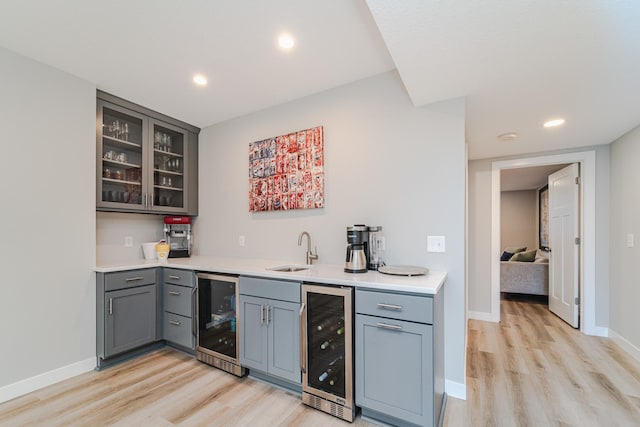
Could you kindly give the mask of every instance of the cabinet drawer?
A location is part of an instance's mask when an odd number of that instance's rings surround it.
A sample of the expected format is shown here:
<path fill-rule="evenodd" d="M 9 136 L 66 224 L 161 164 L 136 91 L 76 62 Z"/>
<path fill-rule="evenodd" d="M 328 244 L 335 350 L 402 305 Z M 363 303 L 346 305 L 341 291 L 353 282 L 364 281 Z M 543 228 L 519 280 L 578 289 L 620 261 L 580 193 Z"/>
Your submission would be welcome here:
<path fill-rule="evenodd" d="M 192 320 L 193 319 L 167 312 L 164 313 L 163 338 L 166 340 L 190 349 L 194 349 L 194 336 L 192 332 Z"/>
<path fill-rule="evenodd" d="M 189 270 L 185 270 L 169 268 L 164 268 L 164 282 L 178 285 L 185 286 L 193 287 L 195 282 L 194 273 Z"/>
<path fill-rule="evenodd" d="M 181 316 L 192 317 L 193 298 L 192 294 L 193 288 L 168 284 L 164 284 L 164 310 Z"/>
<path fill-rule="evenodd" d="M 248 277 L 240 277 L 239 282 L 239 293 L 241 294 L 293 302 L 301 302 L 300 289 L 300 283 L 296 282 L 268 279 L 264 279 Z"/>
<path fill-rule="evenodd" d="M 428 296 L 420 296 L 361 290 L 356 289 L 356 313 L 365 314 L 403 320 L 432 324 L 433 322 L 433 299 Z"/>
<path fill-rule="evenodd" d="M 156 268 L 150 269 L 131 270 L 105 274 L 105 290 L 110 291 L 146 285 L 155 284 L 156 282 Z"/>

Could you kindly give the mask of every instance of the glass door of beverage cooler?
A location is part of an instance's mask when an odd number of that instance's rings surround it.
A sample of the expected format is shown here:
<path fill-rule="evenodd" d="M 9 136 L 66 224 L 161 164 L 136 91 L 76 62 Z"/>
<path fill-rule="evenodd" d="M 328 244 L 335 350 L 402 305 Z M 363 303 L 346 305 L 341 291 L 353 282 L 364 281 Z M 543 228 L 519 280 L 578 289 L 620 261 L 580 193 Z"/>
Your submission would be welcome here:
<path fill-rule="evenodd" d="M 304 284 L 302 287 L 303 317 L 302 325 L 303 329 L 302 351 L 303 363 L 303 402 L 319 409 L 334 414 L 344 414 L 339 417 L 352 421 L 354 408 L 353 397 L 353 341 L 352 312 L 353 289 Z M 340 405 L 339 411 L 334 408 L 327 411 L 327 406 Z M 321 399 L 331 402 L 322 404 Z"/>
<path fill-rule="evenodd" d="M 198 325 L 196 353 L 203 353 L 236 364 L 238 359 L 238 338 L 236 324 L 236 308 L 238 279 L 235 277 L 209 274 L 205 273 L 197 273 L 198 280 L 197 287 L 198 302 L 197 321 Z M 199 359 L 209 363 L 208 359 L 202 360 L 198 354 Z"/>

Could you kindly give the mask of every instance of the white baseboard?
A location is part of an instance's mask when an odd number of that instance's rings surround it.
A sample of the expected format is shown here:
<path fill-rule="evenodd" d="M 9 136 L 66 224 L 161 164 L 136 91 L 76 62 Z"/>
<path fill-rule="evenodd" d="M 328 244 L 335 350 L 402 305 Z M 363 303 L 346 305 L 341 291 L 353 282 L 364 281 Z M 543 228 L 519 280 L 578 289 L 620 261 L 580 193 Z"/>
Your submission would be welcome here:
<path fill-rule="evenodd" d="M 585 328 L 584 333 L 588 335 L 602 337 L 609 337 L 609 329 L 606 327 L 594 326 L 590 326 L 592 327 Z"/>
<path fill-rule="evenodd" d="M 462 383 L 455 382 L 445 379 L 445 391 L 448 396 L 460 399 L 462 400 L 466 400 L 466 384 Z"/>
<path fill-rule="evenodd" d="M 64 380 L 95 369 L 96 365 L 96 358 L 92 357 L 75 363 L 52 370 L 2 387 L 0 387 L 0 403 L 4 402 Z"/>
<path fill-rule="evenodd" d="M 486 321 L 494 321 L 492 315 L 493 314 L 489 312 L 469 311 L 468 312 L 468 318 L 470 319 Z"/>
<path fill-rule="evenodd" d="M 616 332 L 609 328 L 609 337 L 624 350 L 632 356 L 636 360 L 640 361 L 640 349 L 630 342 L 625 338 Z"/>

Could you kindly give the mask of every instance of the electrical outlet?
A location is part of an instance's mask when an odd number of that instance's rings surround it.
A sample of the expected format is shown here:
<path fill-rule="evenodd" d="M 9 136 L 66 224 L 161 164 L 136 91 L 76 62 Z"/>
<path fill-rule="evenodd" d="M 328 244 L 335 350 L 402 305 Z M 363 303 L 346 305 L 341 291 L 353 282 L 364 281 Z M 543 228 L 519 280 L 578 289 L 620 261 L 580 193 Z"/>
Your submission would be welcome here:
<path fill-rule="evenodd" d="M 238 244 L 240 247 L 244 247 L 245 245 L 245 237 L 244 235 L 240 235 L 238 239 Z"/>
<path fill-rule="evenodd" d="M 129 248 L 133 247 L 133 237 L 131 236 L 125 236 L 125 241 L 124 245 Z"/>
<path fill-rule="evenodd" d="M 634 236 L 632 233 L 628 233 L 630 234 L 627 234 L 627 247 L 631 248 L 634 247 Z"/>
<path fill-rule="evenodd" d="M 445 252 L 445 236 L 427 236 L 427 252 Z"/>

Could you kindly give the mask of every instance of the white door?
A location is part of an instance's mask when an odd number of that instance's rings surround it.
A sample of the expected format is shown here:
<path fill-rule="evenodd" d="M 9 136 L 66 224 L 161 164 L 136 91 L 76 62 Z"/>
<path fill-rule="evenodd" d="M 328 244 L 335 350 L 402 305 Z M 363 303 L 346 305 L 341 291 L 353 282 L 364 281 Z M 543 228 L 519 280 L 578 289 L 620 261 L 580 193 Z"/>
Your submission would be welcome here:
<path fill-rule="evenodd" d="M 554 173 L 548 177 L 549 199 L 549 246 L 551 251 L 550 255 L 549 276 L 549 309 L 576 329 L 579 325 L 579 236 L 579 165 L 575 163 Z"/>

